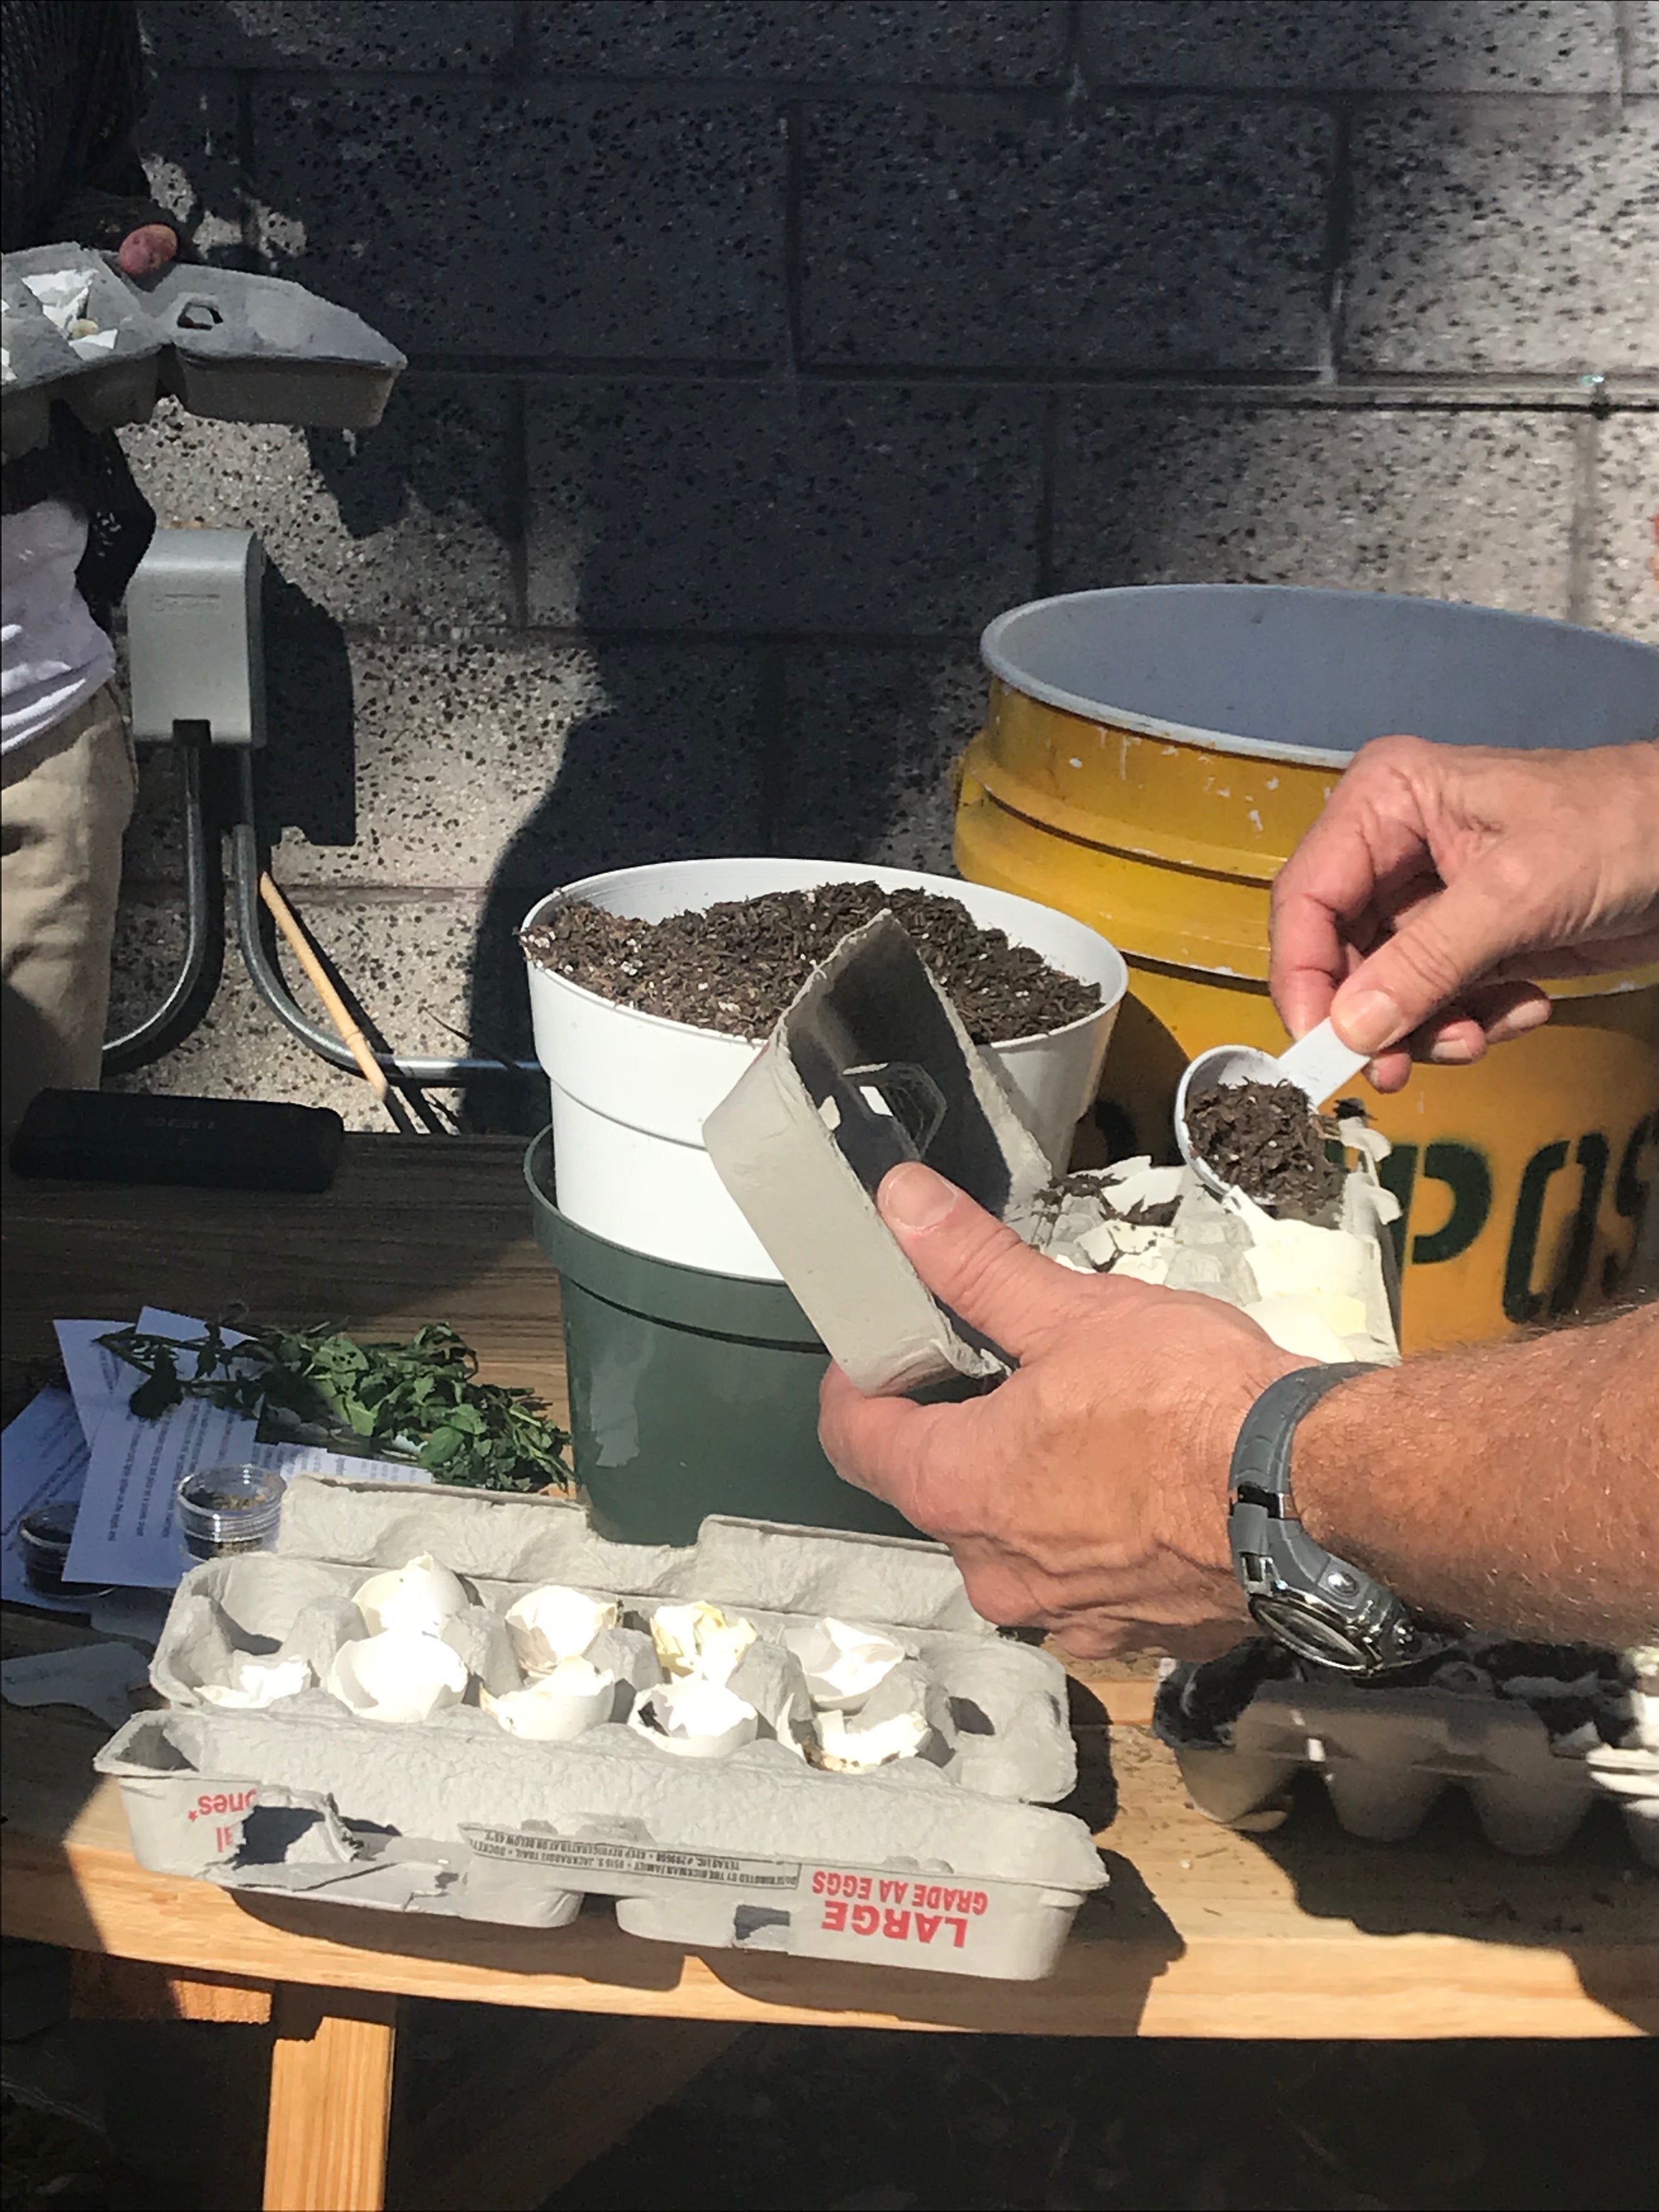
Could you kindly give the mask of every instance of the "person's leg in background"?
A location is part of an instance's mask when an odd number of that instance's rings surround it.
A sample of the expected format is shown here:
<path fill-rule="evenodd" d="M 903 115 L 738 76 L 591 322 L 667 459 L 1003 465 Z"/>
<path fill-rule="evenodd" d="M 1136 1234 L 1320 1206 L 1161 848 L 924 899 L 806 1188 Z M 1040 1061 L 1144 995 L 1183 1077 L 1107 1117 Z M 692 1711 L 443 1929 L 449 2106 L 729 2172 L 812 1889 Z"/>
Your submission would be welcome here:
<path fill-rule="evenodd" d="M 43 1088 L 97 1088 L 109 994 L 109 969 L 120 876 L 123 838 L 137 794 L 133 755 L 119 704 L 106 684 L 56 726 L 3 759 L 0 834 L 0 1122 L 8 1144 L 30 1100 Z"/>

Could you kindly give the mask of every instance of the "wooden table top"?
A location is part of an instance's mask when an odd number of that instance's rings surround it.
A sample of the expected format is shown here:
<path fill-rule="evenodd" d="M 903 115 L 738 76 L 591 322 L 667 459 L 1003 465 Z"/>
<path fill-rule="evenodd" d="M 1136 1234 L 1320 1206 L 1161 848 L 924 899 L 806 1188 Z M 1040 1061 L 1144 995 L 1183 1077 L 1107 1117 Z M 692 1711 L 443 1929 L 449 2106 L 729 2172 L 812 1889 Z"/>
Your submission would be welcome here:
<path fill-rule="evenodd" d="M 1023 1985 L 733 1952 L 691 1953 L 623 1935 L 603 1907 L 557 1932 L 495 1928 L 305 1901 L 240 1898 L 210 1885 L 148 1874 L 132 1860 L 117 1788 L 94 1777 L 89 1760 L 107 1731 L 82 1713 L 5 1709 L 3 1923 L 7 1933 L 126 1957 L 284 1981 L 559 2009 L 679 2018 L 1047 2033 L 1287 2037 L 1574 2036 L 1659 2032 L 1659 1908 L 1612 1817 L 1592 1819 L 1565 1854 L 1540 1864 L 1504 1858 L 1482 1842 L 1461 1802 L 1447 1800 L 1412 1843 L 1375 1848 L 1344 1837 L 1311 1791 L 1283 1832 L 1252 1838 L 1213 1826 L 1188 1804 L 1171 1755 L 1148 1734 L 1145 1668 L 1073 1669 L 1083 1779 L 1074 1807 L 1097 1831 L 1112 1881 L 1086 1905 L 1054 1977 Z M 319 1321 L 395 1333 L 432 1319 L 451 1322 L 479 1351 L 483 1373 L 563 1401 L 556 1284 L 530 1236 L 516 1141 L 352 1136 L 334 1190 L 319 1197 L 13 1184 L 3 1226 L 5 1377 L 13 1389 L 53 1350 L 53 1318 L 131 1315 L 145 1299 L 197 1314 L 241 1304 L 260 1320 Z M 36 1649 L 87 1634 L 72 1622 L 6 1609 L 5 1648 Z"/>

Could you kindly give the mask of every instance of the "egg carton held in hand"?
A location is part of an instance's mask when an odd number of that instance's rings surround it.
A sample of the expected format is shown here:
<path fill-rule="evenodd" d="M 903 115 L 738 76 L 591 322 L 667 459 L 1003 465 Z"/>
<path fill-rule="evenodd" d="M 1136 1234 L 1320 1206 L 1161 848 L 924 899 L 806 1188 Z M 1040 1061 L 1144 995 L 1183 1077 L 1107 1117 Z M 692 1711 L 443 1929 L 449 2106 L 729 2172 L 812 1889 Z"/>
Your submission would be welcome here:
<path fill-rule="evenodd" d="M 1359 1683 L 1307 1663 L 1267 1639 L 1252 1639 L 1217 1662 L 1176 1667 L 1159 1686 L 1154 1729 L 1175 1751 L 1194 1804 L 1220 1824 L 1257 1832 L 1278 1828 L 1291 1813 L 1296 1776 L 1317 1774 L 1345 1830 L 1372 1842 L 1394 1842 L 1413 1836 L 1445 1790 L 1463 1790 L 1488 1841 L 1512 1856 L 1547 1856 L 1564 1848 L 1601 1796 L 1616 1803 L 1632 1845 L 1644 1865 L 1659 1866 L 1659 1650 L 1626 1654 L 1470 1638 L 1401 1680 Z"/>
<path fill-rule="evenodd" d="M 378 423 L 405 357 L 358 317 L 287 280 L 176 263 L 143 279 L 128 277 L 113 258 L 63 242 L 5 255 L 0 264 L 0 302 L 4 325 L 3 449 L 9 459 L 46 441 L 51 403 L 64 402 L 90 429 L 102 430 L 148 420 L 159 394 L 170 393 L 195 414 L 222 419 L 365 430 Z"/>
<path fill-rule="evenodd" d="M 875 1200 L 884 1174 L 902 1161 L 921 1158 L 1026 1239 L 1068 1266 L 1205 1291 L 1243 1308 L 1285 1346 L 1324 1359 L 1397 1359 L 1397 1287 L 1388 1225 L 1398 1207 L 1376 1179 L 1376 1161 L 1388 1148 L 1355 1115 L 1341 1121 L 1343 1153 L 1353 1155 L 1333 1223 L 1274 1218 L 1239 1194 L 1218 1202 L 1182 1168 L 1154 1169 L 1147 1158 L 1057 1181 L 994 1059 L 974 1046 L 951 1002 L 927 970 L 902 925 L 887 913 L 848 935 L 808 978 L 753 1062 L 702 1128 L 716 1170 L 835 1359 L 866 1394 L 959 1395 L 994 1386 L 1012 1369 L 1010 1356 L 934 1299 L 882 1220 Z"/>
<path fill-rule="evenodd" d="M 711 1520 L 694 1547 L 629 1547 L 595 1537 L 579 1508 L 560 1501 L 300 1478 L 291 1484 L 276 1552 L 207 1563 L 181 1583 L 151 1673 L 171 1710 L 121 1730 L 100 1760 L 121 1782 L 138 1856 L 155 1870 L 197 1875 L 239 1889 L 312 1893 L 368 1906 L 561 1926 L 587 1893 L 614 1896 L 621 1924 L 642 1935 L 1017 1978 L 1048 1972 L 1083 1896 L 1104 1879 L 1085 1828 L 1030 1800 L 1065 1796 L 1076 1774 L 1060 1670 L 1048 1656 L 1000 1637 L 970 1612 L 950 1556 L 932 1545 Z M 573 1664 L 609 1681 L 609 1702 L 574 1734 L 516 1724 Z M 752 1719 L 732 1746 L 673 1743 L 674 1697 L 655 1728 L 643 1720 L 680 1684 L 690 1716 L 716 1695 Z M 418 1688 L 408 1667 L 376 1675 L 363 1656 L 386 1638 L 406 1638 L 437 1686 L 416 1718 L 374 1708 Z M 325 1533 L 346 1557 L 317 1555 Z M 355 1675 L 330 1687 L 344 1654 Z"/>

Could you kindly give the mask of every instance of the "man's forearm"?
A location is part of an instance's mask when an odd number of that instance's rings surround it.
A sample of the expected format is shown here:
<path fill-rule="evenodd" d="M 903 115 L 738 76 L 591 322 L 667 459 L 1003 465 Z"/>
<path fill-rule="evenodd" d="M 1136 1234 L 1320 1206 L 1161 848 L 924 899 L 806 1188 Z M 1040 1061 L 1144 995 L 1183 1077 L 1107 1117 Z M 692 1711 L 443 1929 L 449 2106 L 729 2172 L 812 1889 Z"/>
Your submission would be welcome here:
<path fill-rule="evenodd" d="M 1659 1304 L 1610 1320 L 1510 1344 L 1423 1358 L 1357 1379 L 1320 1402 L 1298 1427 L 1293 1457 L 1294 1501 L 1310 1533 L 1329 1550 L 1367 1569 L 1416 1607 L 1480 1630 L 1620 1646 L 1650 1639 L 1659 1627 Z"/>

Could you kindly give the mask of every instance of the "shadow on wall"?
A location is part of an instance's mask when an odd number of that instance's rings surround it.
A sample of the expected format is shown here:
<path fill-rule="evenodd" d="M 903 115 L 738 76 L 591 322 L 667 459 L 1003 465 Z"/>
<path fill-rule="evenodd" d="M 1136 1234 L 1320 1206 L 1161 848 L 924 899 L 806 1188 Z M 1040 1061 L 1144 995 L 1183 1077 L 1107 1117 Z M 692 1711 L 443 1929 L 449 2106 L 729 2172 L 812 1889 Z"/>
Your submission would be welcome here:
<path fill-rule="evenodd" d="M 1503 428 L 1468 416 L 1304 416 L 1250 407 L 1037 389 L 1033 373 L 1127 367 L 1125 329 L 1152 332 L 1152 367 L 1312 378 L 1329 352 L 1335 125 L 1325 110 L 1273 100 L 1112 108 L 1115 9 L 1088 9 L 1096 94 L 1057 81 L 981 104 L 818 102 L 800 173 L 822 237 L 789 243 L 781 131 L 763 95 L 506 82 L 509 9 L 380 9 L 354 40 L 383 69 L 431 67 L 432 17 L 462 22 L 498 72 L 353 76 L 292 31 L 286 9 L 204 4 L 154 9 L 161 176 L 204 254 L 298 276 L 388 331 L 418 362 L 381 432 L 362 442 L 312 434 L 306 447 L 349 542 L 392 541 L 413 511 L 447 517 L 465 497 L 503 547 L 499 593 L 468 602 L 468 578 L 402 569 L 353 622 L 429 640 L 481 634 L 574 668 L 581 708 L 494 866 L 472 948 L 468 1014 L 476 1049 L 517 1059 L 530 1043 L 514 928 L 535 895 L 612 866 L 697 854 L 781 851 L 939 863 L 949 847 L 942 770 L 971 733 L 980 695 L 972 640 L 998 610 L 1049 589 L 1197 577 L 1456 590 L 1470 547 L 1448 541 L 1439 568 L 1404 555 L 1413 501 L 1469 507 L 1470 546 L 1494 535 L 1466 479 L 1502 462 Z M 329 843 L 352 837 L 349 654 L 337 623 L 292 585 L 273 612 L 273 676 L 296 700 L 268 782 L 272 821 Z M 1570 430 L 1541 416 L 1543 447 L 1513 461 L 1541 506 L 1571 495 Z M 1413 83 L 1408 47 L 1436 12 L 1378 4 L 1364 18 L 1397 82 Z M 1353 84 L 1356 10 L 1296 11 L 1313 86 L 1323 39 Z M 1481 595 L 1534 605 L 1550 593 L 1523 528 L 1508 571 Z M 787 330 L 788 252 L 804 253 L 822 327 Z M 710 40 L 709 77 L 725 71 L 723 10 L 684 4 L 682 44 Z M 471 1099 L 474 1119 L 534 1124 L 537 1085 Z M 1024 377 L 975 382 L 987 329 L 1009 333 Z M 493 474 L 470 459 L 460 415 L 500 408 Z M 891 206 L 905 207 L 927 268 L 908 287 Z M 1188 43 L 1212 11 L 1168 7 Z M 841 33 L 850 7 L 799 11 Z M 804 349 L 820 367 L 802 379 L 784 365 Z"/>

